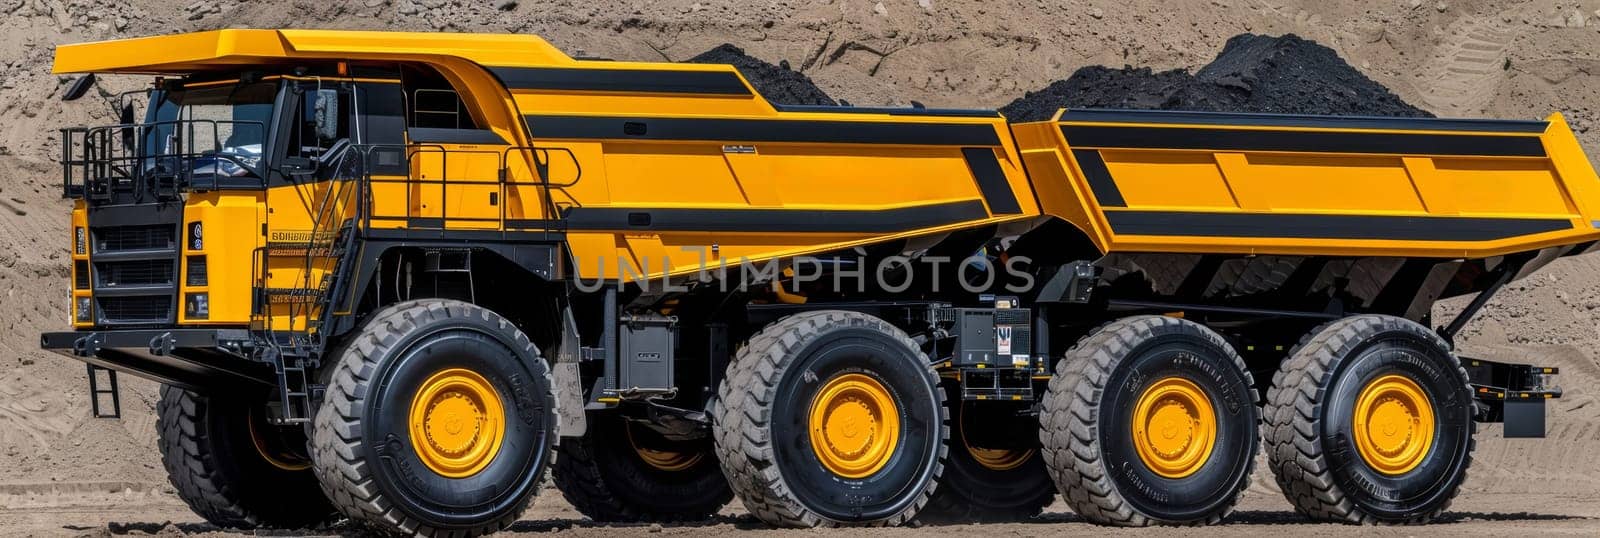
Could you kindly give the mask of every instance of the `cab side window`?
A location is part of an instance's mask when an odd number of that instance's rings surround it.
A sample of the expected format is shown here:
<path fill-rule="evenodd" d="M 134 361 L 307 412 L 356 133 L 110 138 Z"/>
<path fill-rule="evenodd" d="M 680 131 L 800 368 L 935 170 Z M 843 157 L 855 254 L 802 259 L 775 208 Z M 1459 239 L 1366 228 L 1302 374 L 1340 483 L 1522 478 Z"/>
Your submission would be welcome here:
<path fill-rule="evenodd" d="M 472 130 L 479 129 L 459 95 L 446 79 L 433 70 L 408 66 L 402 70 L 402 88 L 406 95 L 407 126 L 412 128 L 431 129 L 459 129 Z"/>
<path fill-rule="evenodd" d="M 462 129 L 463 119 L 470 125 L 472 119 L 465 112 L 458 94 L 452 90 L 418 88 L 412 91 L 411 101 L 414 105 L 411 114 L 411 127 L 424 128 Z"/>

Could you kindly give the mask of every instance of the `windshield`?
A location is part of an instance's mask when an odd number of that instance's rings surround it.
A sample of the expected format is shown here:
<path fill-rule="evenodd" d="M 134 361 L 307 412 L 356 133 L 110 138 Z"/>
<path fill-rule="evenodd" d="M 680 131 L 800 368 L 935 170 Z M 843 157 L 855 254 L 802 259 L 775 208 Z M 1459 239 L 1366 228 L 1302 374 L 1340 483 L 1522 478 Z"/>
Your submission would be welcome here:
<path fill-rule="evenodd" d="M 226 84 L 161 92 L 155 96 L 156 102 L 151 121 L 154 125 L 147 131 L 143 154 L 147 156 L 174 156 L 189 159 L 192 173 L 235 177 L 255 175 L 254 171 L 261 159 L 267 124 L 271 117 L 278 85 L 275 81 L 244 84 Z M 151 163 L 161 163 L 163 159 L 154 159 Z"/>

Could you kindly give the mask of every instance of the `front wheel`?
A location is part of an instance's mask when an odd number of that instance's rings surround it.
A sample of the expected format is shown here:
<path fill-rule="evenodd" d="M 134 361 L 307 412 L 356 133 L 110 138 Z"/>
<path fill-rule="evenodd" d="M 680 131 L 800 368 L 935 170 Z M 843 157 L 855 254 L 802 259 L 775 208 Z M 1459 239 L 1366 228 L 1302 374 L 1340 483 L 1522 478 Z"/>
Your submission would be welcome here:
<path fill-rule="evenodd" d="M 324 490 L 343 514 L 392 532 L 423 536 L 480 535 L 509 527 L 529 504 L 551 456 L 556 436 L 555 398 L 549 368 L 525 335 L 503 317 L 475 305 L 451 300 L 420 300 L 395 304 L 376 313 L 335 359 L 324 399 L 315 416 L 312 461 Z"/>
<path fill-rule="evenodd" d="M 1466 373 L 1437 334 L 1420 324 L 1389 316 L 1363 315 L 1332 322 L 1309 335 L 1281 366 L 1268 393 L 1265 430 L 1270 465 L 1285 496 L 1302 513 L 1322 522 L 1412 524 L 1426 522 L 1445 511 L 1464 480 L 1473 447 L 1472 395 Z"/>
<path fill-rule="evenodd" d="M 165 469 L 179 497 L 205 520 L 222 528 L 310 528 L 333 520 L 337 513 L 319 489 L 306 454 L 306 439 L 301 427 L 275 427 L 266 420 L 266 402 L 249 402 L 199 394 L 163 385 L 158 406 L 158 443 Z"/>

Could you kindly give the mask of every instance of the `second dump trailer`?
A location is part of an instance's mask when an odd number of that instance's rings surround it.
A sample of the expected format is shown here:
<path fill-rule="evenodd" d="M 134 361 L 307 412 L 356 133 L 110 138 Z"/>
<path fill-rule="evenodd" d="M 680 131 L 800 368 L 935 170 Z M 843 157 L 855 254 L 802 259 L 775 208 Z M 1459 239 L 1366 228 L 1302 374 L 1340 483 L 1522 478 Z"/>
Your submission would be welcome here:
<path fill-rule="evenodd" d="M 1559 114 L 1540 122 L 1066 110 L 1049 122 L 1011 124 L 993 111 L 778 106 L 763 99 L 732 67 L 574 60 L 534 36 L 281 30 L 224 30 L 65 46 L 57 50 L 57 73 L 156 74 L 143 120 L 63 131 L 64 194 L 71 199 L 72 330 L 42 334 L 42 346 L 92 365 L 160 380 L 163 460 L 180 495 L 204 518 L 224 526 L 295 527 L 347 516 L 410 535 L 476 534 L 506 528 L 530 502 L 547 467 L 566 500 L 595 521 L 666 521 L 709 517 L 735 496 L 759 519 L 780 526 L 888 525 L 920 520 L 1005 520 L 1035 515 L 1060 494 L 1089 521 L 1122 525 L 1215 523 L 1231 510 L 1263 445 L 1286 498 L 1302 513 L 1322 521 L 1416 523 L 1437 516 L 1455 494 L 1469 461 L 1475 422 L 1505 422 L 1507 435 L 1539 436 L 1553 369 L 1459 357 L 1450 340 L 1497 289 L 1561 256 L 1587 252 L 1600 236 L 1600 182 Z M 1459 318 L 1432 320 L 1437 299 L 1478 293 Z"/>

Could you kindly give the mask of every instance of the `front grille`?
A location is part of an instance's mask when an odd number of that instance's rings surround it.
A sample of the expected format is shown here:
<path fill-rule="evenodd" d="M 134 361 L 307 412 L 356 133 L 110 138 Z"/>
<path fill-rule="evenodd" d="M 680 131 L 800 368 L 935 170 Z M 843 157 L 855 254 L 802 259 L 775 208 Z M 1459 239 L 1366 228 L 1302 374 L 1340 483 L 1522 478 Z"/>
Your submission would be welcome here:
<path fill-rule="evenodd" d="M 154 296 L 101 297 L 97 299 L 101 319 L 106 322 L 116 323 L 160 322 L 168 320 L 172 313 L 173 296 L 168 295 Z"/>
<path fill-rule="evenodd" d="M 160 225 L 139 225 L 93 228 L 95 250 L 99 252 L 169 249 L 175 248 L 175 225 Z"/>
<path fill-rule="evenodd" d="M 110 326 L 123 325 L 161 325 L 175 323 L 175 306 L 178 288 L 179 234 L 177 224 L 133 224 L 117 226 L 95 226 L 95 215 L 91 212 L 90 221 L 92 280 L 98 324 Z"/>
<path fill-rule="evenodd" d="M 174 283 L 174 263 L 169 260 L 150 259 L 95 263 L 99 285 L 107 287 L 130 286 L 167 285 Z"/>

